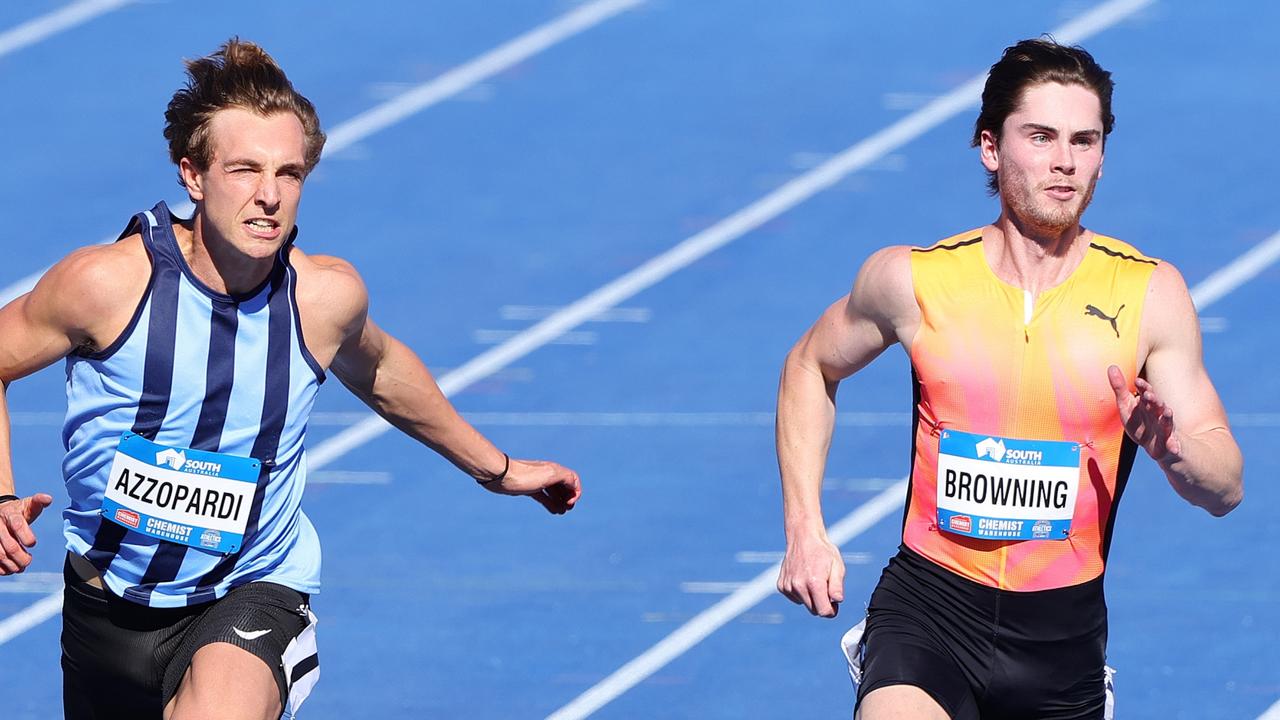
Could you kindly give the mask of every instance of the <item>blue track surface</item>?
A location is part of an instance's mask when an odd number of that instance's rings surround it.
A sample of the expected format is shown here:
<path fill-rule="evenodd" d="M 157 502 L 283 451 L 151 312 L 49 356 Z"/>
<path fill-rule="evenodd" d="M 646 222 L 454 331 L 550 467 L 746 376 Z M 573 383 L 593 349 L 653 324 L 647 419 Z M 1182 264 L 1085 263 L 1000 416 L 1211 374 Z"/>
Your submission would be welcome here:
<path fill-rule="evenodd" d="M 828 303 L 845 293 L 862 258 L 887 243 L 925 244 L 995 218 L 969 138 L 973 112 L 964 113 L 621 305 L 638 321 L 589 322 L 454 397 L 486 434 L 515 455 L 554 458 L 580 471 L 587 490 L 579 510 L 554 520 L 531 502 L 487 495 L 437 457 L 400 435 L 384 435 L 326 466 L 306 499 L 326 549 L 325 590 L 316 599 L 324 676 L 302 717 L 544 718 L 721 598 L 684 583 L 748 581 L 768 567 L 741 552 L 778 553 L 784 545 L 770 420 L 783 354 Z M 567 305 L 985 70 L 1007 44 L 1057 26 L 1089 5 L 994 2 L 979 15 L 954 4 L 651 0 L 325 159 L 309 182 L 300 220 L 303 247 L 353 260 L 372 289 L 374 317 L 444 374 L 530 324 L 519 308 Z M 564 0 L 355 3 L 343 10 L 299 1 L 237 2 L 139 2 L 0 58 L 5 171 L 0 172 L 0 287 L 42 268 L 77 246 L 112 236 L 136 209 L 182 199 L 160 135 L 163 106 L 182 78 L 180 58 L 205 54 L 233 33 L 266 45 L 332 127 L 575 7 Z M 1121 508 L 1107 578 L 1120 718 L 1256 718 L 1280 698 L 1279 460 L 1266 450 L 1280 425 L 1278 269 L 1274 265 L 1206 310 L 1205 355 L 1247 458 L 1247 502 L 1220 521 L 1179 500 L 1150 461 L 1139 460 Z M 1273 179 L 1280 157 L 1280 60 L 1274 45 L 1280 10 L 1267 4 L 1159 2 L 1084 43 L 1115 76 L 1117 125 L 1088 224 L 1178 265 L 1192 286 L 1280 229 Z M 853 697 L 837 645 L 900 539 L 897 512 L 848 543 L 847 605 L 837 621 L 816 620 L 778 595 L 765 600 L 596 713 L 599 718 L 847 718 Z M 880 414 L 837 429 L 824 498 L 828 519 L 842 518 L 907 471 L 910 387 L 905 356 L 893 350 L 842 387 L 840 412 Z M 59 492 L 61 370 L 54 367 L 10 388 L 20 489 Z M 61 717 L 56 617 L 0 645 L 0 718 Z M 311 447 L 334 435 L 360 405 L 333 382 L 320 399 Z M 59 518 L 42 517 L 35 573 L 61 568 Z M 58 2 L 0 4 L 0 31 L 58 7 Z M 0 621 L 39 599 L 49 588 L 24 593 L 0 579 Z"/>

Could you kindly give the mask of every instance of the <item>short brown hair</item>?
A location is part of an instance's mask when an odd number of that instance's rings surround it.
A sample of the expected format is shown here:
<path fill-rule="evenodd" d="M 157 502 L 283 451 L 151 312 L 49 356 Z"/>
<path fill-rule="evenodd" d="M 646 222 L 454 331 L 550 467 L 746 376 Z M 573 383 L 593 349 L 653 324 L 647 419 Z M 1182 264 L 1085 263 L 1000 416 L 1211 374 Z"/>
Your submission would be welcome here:
<path fill-rule="evenodd" d="M 1115 118 L 1111 111 L 1113 84 L 1110 72 L 1103 69 L 1088 52 L 1078 46 L 1064 46 L 1047 36 L 1043 38 L 1024 40 L 1006 49 L 1001 59 L 991 67 L 982 95 L 982 106 L 976 122 L 971 144 L 974 148 L 980 145 L 982 131 L 990 131 L 998 140 L 1005 119 L 1018 109 L 1027 88 L 1044 83 L 1058 83 L 1064 85 L 1077 85 L 1093 91 L 1099 99 L 1104 143 L 1114 126 Z M 996 173 L 988 172 L 988 188 L 991 195 L 999 194 Z"/>
<path fill-rule="evenodd" d="M 265 117 L 279 112 L 291 112 L 300 120 L 305 134 L 305 166 L 308 174 L 319 161 L 326 140 L 313 104 L 294 89 L 284 72 L 268 53 L 256 44 L 233 37 L 211 55 L 195 60 L 185 60 L 188 82 L 173 95 L 166 109 L 164 135 L 168 142 L 171 160 L 177 165 L 185 156 L 201 170 L 207 170 L 212 158 L 209 133 L 210 120 L 218 110 L 236 107 L 248 110 Z M 185 186 L 180 175 L 179 182 Z"/>

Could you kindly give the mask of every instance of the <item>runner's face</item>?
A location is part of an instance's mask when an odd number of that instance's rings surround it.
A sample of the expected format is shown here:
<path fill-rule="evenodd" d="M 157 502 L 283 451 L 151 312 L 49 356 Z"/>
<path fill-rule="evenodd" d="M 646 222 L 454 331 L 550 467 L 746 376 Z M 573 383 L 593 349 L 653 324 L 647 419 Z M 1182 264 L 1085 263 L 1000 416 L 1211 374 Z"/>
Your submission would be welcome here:
<path fill-rule="evenodd" d="M 1093 91 L 1082 86 L 1045 83 L 1025 89 L 1020 107 L 1005 119 L 998 142 L 983 142 L 983 159 L 989 170 L 997 171 L 1000 193 L 1008 210 L 1016 219 L 1038 231 L 1053 234 L 1064 232 L 1076 226 L 1089 203 L 1101 171 L 1103 156 L 1103 131 L 1100 100 Z"/>
<path fill-rule="evenodd" d="M 206 234 L 211 230 L 241 253 L 252 258 L 267 258 L 275 254 L 292 232 L 305 176 L 305 136 L 301 123 L 293 113 L 283 112 L 264 117 L 242 108 L 228 108 L 217 112 L 210 121 L 210 142 L 212 157 L 208 170 L 199 171 L 188 165 L 183 167 L 189 191 L 194 200 L 201 202 Z"/>

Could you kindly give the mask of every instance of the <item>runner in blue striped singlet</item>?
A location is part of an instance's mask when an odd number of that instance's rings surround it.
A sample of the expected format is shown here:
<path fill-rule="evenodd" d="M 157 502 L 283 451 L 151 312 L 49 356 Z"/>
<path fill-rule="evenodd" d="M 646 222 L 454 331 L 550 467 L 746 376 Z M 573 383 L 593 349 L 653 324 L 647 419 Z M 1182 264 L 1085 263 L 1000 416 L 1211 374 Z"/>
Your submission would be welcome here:
<path fill-rule="evenodd" d="M 572 509 L 581 493 L 577 474 L 553 462 L 511 459 L 459 417 L 417 355 L 369 320 L 367 292 L 354 268 L 338 258 L 307 255 L 295 245 L 297 210 L 304 181 L 319 159 L 325 138 L 314 109 L 261 47 L 234 39 L 211 56 L 188 63 L 189 81 L 169 103 L 165 133 L 179 176 L 196 208 L 192 219 L 177 218 L 163 202 L 132 217 L 116 244 L 79 249 L 50 269 L 32 290 L 0 311 L 0 576 L 22 572 L 31 563 L 32 522 L 53 500 L 47 493 L 18 497 L 10 467 L 5 385 L 65 358 L 68 409 L 63 430 L 63 472 L 70 503 L 63 514 L 67 553 L 62 635 L 65 713 L 68 718 L 271 718 L 294 714 L 319 677 L 314 624 L 308 597 L 320 590 L 320 540 L 301 507 L 307 472 L 304 434 L 316 393 L 330 372 L 387 421 L 443 455 L 490 492 L 530 496 L 556 515 Z"/>

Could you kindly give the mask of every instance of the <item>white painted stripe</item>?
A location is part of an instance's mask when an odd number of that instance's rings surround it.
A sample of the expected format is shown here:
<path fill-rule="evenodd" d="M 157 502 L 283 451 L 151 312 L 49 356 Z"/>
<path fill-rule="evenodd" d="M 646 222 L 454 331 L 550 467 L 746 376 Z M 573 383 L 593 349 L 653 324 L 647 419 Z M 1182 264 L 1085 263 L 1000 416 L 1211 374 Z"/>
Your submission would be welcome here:
<path fill-rule="evenodd" d="M 732 593 L 744 587 L 746 583 L 739 581 L 689 581 L 680 583 L 679 588 L 681 592 L 689 594 L 727 594 Z"/>
<path fill-rule="evenodd" d="M 1259 716 L 1258 720 L 1280 720 L 1280 699 L 1267 710 L 1263 714 Z"/>
<path fill-rule="evenodd" d="M 385 485 L 392 483 L 392 474 L 388 472 L 374 471 L 350 471 L 326 470 L 307 474 L 307 484 L 340 484 L 363 485 Z"/>
<path fill-rule="evenodd" d="M 1207 317 L 1201 316 L 1199 319 L 1200 328 L 1202 333 L 1217 333 L 1226 332 L 1230 327 L 1230 323 L 1228 318 L 1219 316 Z"/>
<path fill-rule="evenodd" d="M 1280 232 L 1277 232 L 1226 266 L 1217 271 L 1199 283 L 1192 292 L 1192 297 L 1198 311 L 1202 311 L 1225 295 L 1252 279 L 1273 263 L 1280 259 Z"/>
<path fill-rule="evenodd" d="M 63 574 L 59 572 L 34 572 L 28 571 L 17 575 L 11 576 L 0 582 L 0 594 L 15 593 L 47 594 L 55 590 L 60 590 L 63 586 Z"/>
<path fill-rule="evenodd" d="M 14 282 L 8 286 L 0 290 L 0 308 L 8 304 L 18 297 L 30 291 L 38 281 L 49 269 L 49 267 L 44 267 Z M 103 242 L 109 242 L 109 240 Z"/>
<path fill-rule="evenodd" d="M 689 241 L 687 253 L 695 259 L 726 242 L 715 235 L 742 226 L 741 234 L 896 148 L 979 101 L 985 78 L 985 72 L 840 155 Z M 747 586 L 713 606 L 550 716 L 546 720 L 577 720 L 584 719 L 662 667 L 739 614 L 754 606 L 774 591 L 779 565 L 775 565 L 751 581 Z M 1117 0 L 1100 5 L 1052 32 L 1061 43 L 1073 44 L 1126 18 L 1154 0 Z M 857 509 L 830 529 L 829 536 L 838 547 L 902 503 L 905 481 Z M 703 237 L 707 250 L 691 242 Z M 837 539 L 837 527 L 843 539 Z"/>
<path fill-rule="evenodd" d="M 1232 426 L 1239 427 L 1280 427 L 1280 413 L 1238 413 L 1240 414 L 1229 414 L 1229 420 Z"/>
<path fill-rule="evenodd" d="M 0 33 L 0 57 L 37 43 L 49 37 L 82 24 L 130 3 L 135 0 L 80 0 Z"/>
<path fill-rule="evenodd" d="M 423 84 L 350 119 L 328 131 L 328 136 L 323 156 L 338 152 L 377 132 L 405 119 L 529 58 L 626 10 L 642 4 L 646 0 L 598 0 L 579 7 Z M 0 308 L 32 289 L 48 266 L 23 278 L 0 290 Z M 183 201 L 170 207 L 179 216 L 190 216 L 195 207 L 188 201 Z M 116 240 L 114 235 L 99 242 L 103 244 Z"/>
<path fill-rule="evenodd" d="M 478 426 L 564 426 L 609 427 L 773 427 L 775 420 L 774 412 L 507 412 L 466 412 L 462 415 L 472 424 Z M 910 413 L 884 412 L 850 412 L 836 414 L 836 424 L 840 426 L 879 427 L 898 427 L 911 425 Z"/>
<path fill-rule="evenodd" d="M 487 79 L 572 36 L 582 32 L 644 2 L 644 0 L 600 0 L 582 6 L 420 86 L 353 118 L 331 132 L 329 137 L 335 148 L 326 147 L 326 154 L 356 142 Z"/>
<path fill-rule="evenodd" d="M 585 718 L 652 674 L 724 625 L 776 592 L 776 585 L 780 564 L 775 563 L 735 592 L 696 616 L 645 652 L 559 710 L 548 716 L 547 720 L 568 720 Z M 904 479 L 857 509 L 831 527 L 828 534 L 833 544 L 843 545 L 901 507 L 905 499 L 906 483 Z"/>
<path fill-rule="evenodd" d="M 587 346 L 596 344 L 598 337 L 597 333 L 589 331 L 572 331 L 562 333 L 554 339 L 549 341 L 548 344 Z M 510 330 L 478 329 L 473 331 L 472 336 L 473 341 L 478 344 L 498 344 L 506 341 L 518 335 L 520 331 Z"/>
<path fill-rule="evenodd" d="M 9 420 L 11 427 L 28 426 L 61 426 L 65 419 L 65 414 L 60 412 L 43 412 L 9 411 Z"/>
<path fill-rule="evenodd" d="M 57 614 L 61 611 L 63 600 L 62 590 L 59 589 L 24 609 L 0 622 L 0 646 Z"/>
<path fill-rule="evenodd" d="M 746 564 L 758 564 L 781 563 L 785 553 L 781 551 L 739 551 L 734 558 L 735 562 Z M 846 564 L 853 564 L 857 565 L 868 564 L 872 559 L 871 553 L 863 552 L 842 552 L 842 558 Z"/>
<path fill-rule="evenodd" d="M 613 322 L 646 323 L 652 319 L 652 311 L 647 308 L 620 308 L 616 307 L 604 310 L 588 320 L 592 322 Z M 543 306 L 505 305 L 500 310 L 500 316 L 505 320 L 541 320 L 562 309 L 558 306 Z"/>

